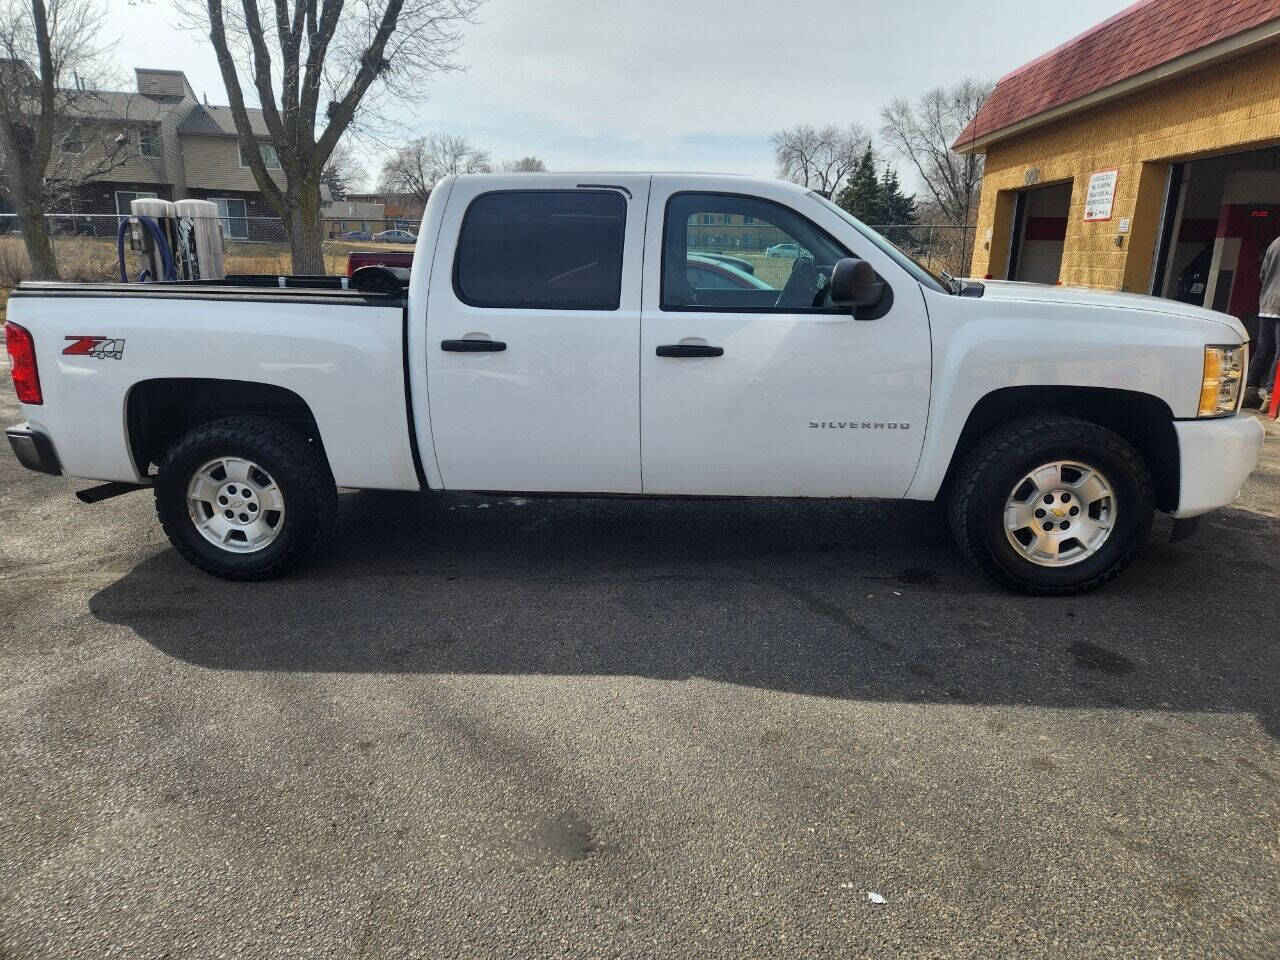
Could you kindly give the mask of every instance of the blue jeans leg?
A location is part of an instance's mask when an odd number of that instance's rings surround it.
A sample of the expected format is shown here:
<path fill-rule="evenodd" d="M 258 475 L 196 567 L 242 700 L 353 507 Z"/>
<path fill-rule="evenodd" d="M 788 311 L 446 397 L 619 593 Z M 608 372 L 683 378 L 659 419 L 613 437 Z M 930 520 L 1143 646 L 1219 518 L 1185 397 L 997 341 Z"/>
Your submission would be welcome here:
<path fill-rule="evenodd" d="M 1259 317 L 1257 342 L 1253 345 L 1254 351 L 1247 374 L 1246 387 L 1270 389 L 1273 385 L 1278 358 L 1277 354 L 1278 342 L 1280 338 L 1280 318 Z"/>

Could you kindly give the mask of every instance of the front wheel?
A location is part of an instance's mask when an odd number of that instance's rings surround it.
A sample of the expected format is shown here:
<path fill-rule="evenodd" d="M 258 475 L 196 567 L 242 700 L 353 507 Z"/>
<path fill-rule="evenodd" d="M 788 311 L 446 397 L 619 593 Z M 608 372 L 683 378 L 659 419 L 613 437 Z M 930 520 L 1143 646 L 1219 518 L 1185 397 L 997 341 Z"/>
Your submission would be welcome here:
<path fill-rule="evenodd" d="M 961 550 L 993 579 L 1019 592 L 1040 595 L 1066 595 L 1090 590 L 1117 576 L 1147 539 L 1152 520 L 1154 492 L 1149 470 L 1136 450 L 1120 436 L 1095 424 L 1064 416 L 1044 415 L 1007 423 L 978 442 L 957 475 L 949 506 L 951 527 Z"/>
<path fill-rule="evenodd" d="M 261 417 L 234 417 L 199 425 L 176 442 L 161 462 L 154 486 L 157 513 L 170 542 L 182 556 L 207 573 L 232 580 L 260 580 L 278 576 L 302 558 L 331 526 L 337 507 L 336 489 L 326 461 L 317 446 L 284 424 Z"/>

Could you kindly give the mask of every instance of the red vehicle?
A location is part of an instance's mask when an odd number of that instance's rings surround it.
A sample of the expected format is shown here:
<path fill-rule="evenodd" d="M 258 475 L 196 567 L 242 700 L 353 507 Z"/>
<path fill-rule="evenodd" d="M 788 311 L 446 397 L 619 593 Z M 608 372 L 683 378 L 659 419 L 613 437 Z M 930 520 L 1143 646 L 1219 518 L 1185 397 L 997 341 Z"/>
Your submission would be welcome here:
<path fill-rule="evenodd" d="M 353 251 L 348 255 L 347 276 L 351 277 L 356 269 L 368 266 L 380 266 L 401 267 L 407 269 L 411 268 L 413 257 L 413 251 Z"/>

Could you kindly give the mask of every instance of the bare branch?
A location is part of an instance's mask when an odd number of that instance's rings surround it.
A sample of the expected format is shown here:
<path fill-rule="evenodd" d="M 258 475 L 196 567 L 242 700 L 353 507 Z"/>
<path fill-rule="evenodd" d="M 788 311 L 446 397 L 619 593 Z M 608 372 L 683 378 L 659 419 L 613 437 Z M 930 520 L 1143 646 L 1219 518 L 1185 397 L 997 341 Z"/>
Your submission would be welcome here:
<path fill-rule="evenodd" d="M 446 176 L 471 173 L 489 172 L 492 168 L 489 154 L 472 146 L 465 137 L 436 132 L 426 137 L 415 139 L 393 153 L 384 163 L 380 180 L 380 191 L 406 193 L 425 203 L 437 183 Z"/>
<path fill-rule="evenodd" d="M 57 266 L 44 218 L 48 205 L 73 187 L 118 165 L 128 138 L 124 125 L 111 126 L 111 110 L 99 117 L 94 110 L 94 94 L 72 78 L 90 82 L 104 70 L 110 43 L 103 40 L 106 12 L 97 0 L 6 0 L 0 4 L 0 162 L 3 190 L 17 211 L 28 256 L 36 278 L 57 278 Z M 54 151 L 55 141 L 67 136 L 79 137 L 79 161 L 69 150 Z M 98 133 L 105 134 L 107 145 L 98 144 Z"/>
<path fill-rule="evenodd" d="M 184 0 L 187 19 L 207 30 L 215 50 L 238 135 L 248 155 L 250 168 L 265 197 L 288 221 L 296 271 L 313 273 L 323 269 L 319 231 L 302 224 L 318 216 L 320 182 L 335 150 L 349 130 L 365 131 L 376 125 L 381 107 L 389 100 L 417 97 L 436 74 L 453 68 L 462 26 L 470 21 L 482 0 L 233 0 L 240 10 L 224 10 L 224 0 Z M 257 154 L 257 139 L 245 102 L 243 83 L 251 84 L 280 161 L 280 170 L 274 177 Z M 263 30 L 264 20 L 275 28 Z"/>
<path fill-rule="evenodd" d="M 367 171 L 357 160 L 349 144 L 345 141 L 339 143 L 332 153 L 321 174 L 321 184 L 328 188 L 332 199 L 337 200 L 345 199 L 347 195 L 363 187 L 368 178 Z"/>
<path fill-rule="evenodd" d="M 975 211 L 983 170 L 982 157 L 964 156 L 951 151 L 950 146 L 972 118 L 991 91 L 994 84 L 967 79 L 949 89 L 937 88 L 927 91 L 913 104 L 904 99 L 895 99 L 882 109 L 880 133 L 887 144 L 913 168 L 930 197 L 937 216 L 949 223 L 968 226 Z"/>
<path fill-rule="evenodd" d="M 798 183 L 829 197 L 836 194 L 855 167 L 870 141 L 870 135 L 862 125 L 852 123 L 842 127 L 832 124 L 819 129 L 807 124 L 775 132 L 770 138 L 773 145 L 777 172 L 779 177 Z"/>
<path fill-rule="evenodd" d="M 288 206 L 285 201 L 284 193 L 272 178 L 260 153 L 247 111 L 236 67 L 227 38 L 226 27 L 221 0 L 208 0 L 208 12 L 210 37 L 227 93 L 240 144 L 247 156 L 250 169 L 267 202 L 283 217 L 288 216 Z"/>
<path fill-rule="evenodd" d="M 533 156 L 526 156 L 518 159 L 502 161 L 500 165 L 500 171 L 510 173 L 539 172 L 544 172 L 548 169 L 545 164 L 540 158 Z"/>

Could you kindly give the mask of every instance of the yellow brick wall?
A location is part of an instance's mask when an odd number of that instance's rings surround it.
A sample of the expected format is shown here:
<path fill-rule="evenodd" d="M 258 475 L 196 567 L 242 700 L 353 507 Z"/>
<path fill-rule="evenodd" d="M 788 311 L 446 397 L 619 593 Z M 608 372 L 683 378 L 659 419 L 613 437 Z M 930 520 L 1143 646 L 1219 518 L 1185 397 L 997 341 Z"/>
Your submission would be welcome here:
<path fill-rule="evenodd" d="M 1014 190 L 1024 188 L 1027 169 L 1040 169 L 1037 187 L 1071 179 L 1073 189 L 1062 263 L 1061 283 L 1147 293 L 1155 249 L 1169 161 L 1280 142 L 1280 46 L 1274 46 L 1167 82 L 989 146 L 980 204 L 972 276 L 1005 276 Z M 1119 168 L 1112 221 L 1084 223 L 1083 208 L 1089 173 L 1110 168 Z M 1133 227 L 1119 248 L 1114 243 L 1120 218 L 1131 218 Z"/>

